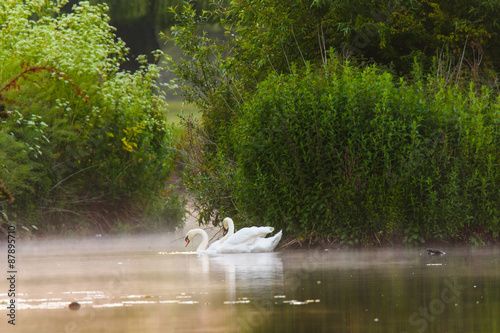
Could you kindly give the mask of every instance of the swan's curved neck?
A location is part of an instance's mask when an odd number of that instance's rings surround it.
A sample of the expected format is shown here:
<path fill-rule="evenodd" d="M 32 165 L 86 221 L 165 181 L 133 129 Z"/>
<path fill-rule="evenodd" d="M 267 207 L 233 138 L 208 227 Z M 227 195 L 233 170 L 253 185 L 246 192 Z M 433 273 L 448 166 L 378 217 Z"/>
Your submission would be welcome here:
<path fill-rule="evenodd" d="M 203 230 L 201 229 L 194 229 L 193 232 L 193 234 L 197 234 L 201 236 L 202 238 L 202 240 L 197 249 L 197 252 L 201 252 L 206 250 L 208 245 L 208 237 L 207 233 Z"/>
<path fill-rule="evenodd" d="M 222 238 L 221 238 L 220 242 L 221 244 L 234 234 L 234 223 L 231 218 L 230 220 L 229 217 L 226 221 L 228 226 L 228 231 L 224 237 Z"/>

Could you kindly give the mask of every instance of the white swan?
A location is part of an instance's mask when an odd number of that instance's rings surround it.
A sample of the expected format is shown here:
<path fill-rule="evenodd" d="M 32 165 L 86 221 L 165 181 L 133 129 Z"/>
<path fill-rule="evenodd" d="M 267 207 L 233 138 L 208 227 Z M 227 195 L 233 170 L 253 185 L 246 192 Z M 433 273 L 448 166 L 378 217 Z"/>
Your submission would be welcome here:
<path fill-rule="evenodd" d="M 242 231 L 250 237 L 264 237 L 268 234 L 273 232 L 275 228 L 271 227 L 252 227 L 248 228 L 245 228 L 241 229 L 236 233 L 241 233 Z M 228 217 L 223 220 L 223 231 L 224 229 L 223 235 L 226 235 L 221 239 L 221 243 L 222 243 L 234 234 L 234 223 L 232 219 Z M 251 231 L 243 231 L 247 229 L 251 229 Z"/>
<path fill-rule="evenodd" d="M 199 253 L 202 252 L 213 253 L 217 253 L 216 249 L 220 244 L 220 242 L 222 239 L 215 242 L 207 249 L 208 241 L 208 234 L 203 229 L 195 228 L 197 229 L 192 229 L 188 231 L 185 238 L 186 244 L 186 248 L 190 242 L 195 236 L 200 235 L 202 238 L 202 240 L 198 247 L 196 251 Z"/>
<path fill-rule="evenodd" d="M 260 227 L 250 227 L 241 229 L 229 238 L 222 244 L 220 246 L 217 251 L 219 253 L 245 253 L 272 252 L 278 244 L 282 236 L 282 231 L 279 231 L 275 236 L 266 238 L 260 234 L 263 232 L 260 230 L 256 230 Z"/>
<path fill-rule="evenodd" d="M 215 242 L 207 249 L 208 241 L 208 235 L 203 229 L 195 229 L 189 230 L 185 237 L 186 245 L 197 235 L 201 235 L 202 240 L 197 249 L 197 252 L 220 253 L 239 253 L 262 252 L 271 252 L 274 250 L 281 238 L 282 232 L 278 232 L 275 236 L 267 238 L 264 237 L 273 231 L 274 227 L 254 227 L 244 228 L 235 233 L 234 232 L 234 222 L 229 218 L 225 218 L 223 222 L 223 228 L 228 231 L 223 238 Z"/>
<path fill-rule="evenodd" d="M 229 218 L 225 218 L 223 222 L 223 237 L 220 239 L 212 243 L 207 250 L 208 242 L 208 234 L 202 229 L 196 228 L 198 229 L 192 229 L 188 231 L 185 238 L 186 244 L 186 248 L 189 243 L 196 235 L 199 235 L 203 238 L 197 249 L 197 252 L 208 252 L 215 253 L 218 249 L 221 244 L 230 237 L 234 234 L 234 225 L 233 221 Z"/>
<path fill-rule="evenodd" d="M 218 253 L 241 253 L 272 252 L 279 242 L 282 236 L 282 231 L 278 232 L 274 237 L 265 238 L 266 235 L 274 231 L 274 227 L 252 227 L 242 228 L 234 234 L 234 221 L 230 218 L 225 218 L 223 222 L 223 229 L 228 231 L 225 237 L 230 236 L 222 242 L 217 250 Z"/>

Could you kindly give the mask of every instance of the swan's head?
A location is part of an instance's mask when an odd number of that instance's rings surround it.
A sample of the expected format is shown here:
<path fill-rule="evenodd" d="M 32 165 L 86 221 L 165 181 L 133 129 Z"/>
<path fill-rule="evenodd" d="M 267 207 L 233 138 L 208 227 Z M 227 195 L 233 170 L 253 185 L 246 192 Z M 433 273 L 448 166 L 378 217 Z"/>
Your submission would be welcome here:
<path fill-rule="evenodd" d="M 185 241 L 186 241 L 185 247 L 187 247 L 190 242 L 194 237 L 195 236 L 192 231 L 191 229 L 190 231 L 188 231 L 185 237 Z"/>
<path fill-rule="evenodd" d="M 229 222 L 231 221 L 232 223 L 232 219 L 230 218 L 225 218 L 223 221 L 223 236 L 224 236 L 228 233 L 229 227 Z"/>

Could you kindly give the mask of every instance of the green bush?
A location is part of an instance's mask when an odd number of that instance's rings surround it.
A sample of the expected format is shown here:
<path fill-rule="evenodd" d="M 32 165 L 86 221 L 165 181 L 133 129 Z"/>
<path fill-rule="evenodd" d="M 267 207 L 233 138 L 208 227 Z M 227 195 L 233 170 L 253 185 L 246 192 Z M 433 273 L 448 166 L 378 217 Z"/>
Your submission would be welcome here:
<path fill-rule="evenodd" d="M 154 200 L 162 200 L 160 195 L 174 166 L 175 152 L 175 139 L 165 117 L 166 105 L 165 98 L 156 81 L 161 67 L 146 63 L 145 57 L 139 60 L 142 64 L 139 70 L 133 73 L 119 71 L 119 64 L 125 60 L 126 48 L 123 42 L 115 38 L 114 28 L 110 26 L 105 5 L 93 6 L 83 1 L 69 14 L 59 14 L 59 9 L 65 2 L 45 1 L 18 1 L 2 3 L 0 19 L 0 90 L 7 117 L 2 119 L 0 130 L 0 177 L 16 199 L 12 204 L 2 203 L 2 208 L 19 221 L 29 220 L 49 229 L 54 229 L 70 216 L 95 223 L 90 228 L 111 229 L 110 216 L 125 218 L 135 215 Z M 65 223 L 65 228 L 71 229 L 71 224 Z M 179 214 L 171 217 L 178 220 Z"/>
<path fill-rule="evenodd" d="M 243 106 L 233 133 L 234 150 L 236 155 L 238 180 L 235 194 L 241 211 L 245 211 L 253 222 L 269 224 L 298 235 L 332 236 L 353 241 L 375 242 L 404 234 L 408 242 L 425 238 L 464 238 L 473 230 L 482 230 L 498 236 L 499 171 L 500 153 L 498 146 L 500 121 L 497 101 L 486 88 L 478 92 L 473 84 L 465 94 L 458 86 L 445 85 L 445 81 L 408 83 L 372 66 L 361 68 L 332 59 L 328 68 L 316 70 L 308 69 L 279 76 L 272 74 L 258 86 L 257 92 Z"/>
<path fill-rule="evenodd" d="M 183 176 L 188 191 L 195 198 L 205 223 L 230 213 L 241 224 L 270 224 L 297 235 L 332 236 L 347 242 L 381 242 L 400 235 L 406 243 L 430 238 L 466 239 L 476 233 L 497 236 L 499 195 L 498 190 L 498 95 L 480 85 L 495 86 L 491 76 L 499 66 L 493 55 L 498 45 L 494 38 L 499 7 L 492 2 L 449 4 L 443 1 L 433 2 L 334 1 L 278 2 L 233 1 L 228 3 L 214 2 L 214 10 L 198 16 L 188 1 L 176 17 L 180 24 L 172 29 L 172 39 L 187 56 L 197 61 L 180 60 L 176 68 L 185 99 L 198 105 L 202 115 L 200 123 L 188 128 L 187 167 Z M 227 40 L 215 41 L 199 30 L 213 13 L 227 30 Z M 362 65 L 342 64 L 340 57 Z"/>

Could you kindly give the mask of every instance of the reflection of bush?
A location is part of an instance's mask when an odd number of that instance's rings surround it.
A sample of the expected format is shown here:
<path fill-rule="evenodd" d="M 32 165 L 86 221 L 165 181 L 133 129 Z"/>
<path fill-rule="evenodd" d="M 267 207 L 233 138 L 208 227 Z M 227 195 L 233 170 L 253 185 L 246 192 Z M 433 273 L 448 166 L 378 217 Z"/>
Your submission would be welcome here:
<path fill-rule="evenodd" d="M 126 52 L 124 44 L 115 38 L 112 27 L 108 25 L 104 5 L 94 6 L 84 3 L 74 9 L 73 14 L 51 15 L 56 9 L 50 0 L 43 4 L 7 4 L 9 16 L 0 18 L 3 27 L 0 31 L 0 54 L 1 62 L 0 87 L 6 114 L 0 128 L 0 176 L 16 199 L 14 203 L 3 206 L 12 218 L 37 220 L 42 219 L 41 225 L 57 220 L 62 221 L 67 229 L 72 229 L 71 224 L 66 221 L 69 216 L 88 221 L 94 215 L 102 228 L 110 228 L 114 224 L 108 219 L 117 217 L 128 220 L 138 216 L 158 199 L 172 169 L 175 155 L 170 147 L 174 145 L 174 138 L 165 118 L 166 103 L 155 82 L 160 70 L 156 65 L 148 65 L 142 58 L 140 69 L 133 74 L 118 71 Z M 163 207 L 164 223 L 178 223 L 183 218 L 178 213 L 166 217 Z M 84 228 L 90 229 L 99 227 L 97 223 Z M 87 212 L 98 207 L 98 214 Z"/>

